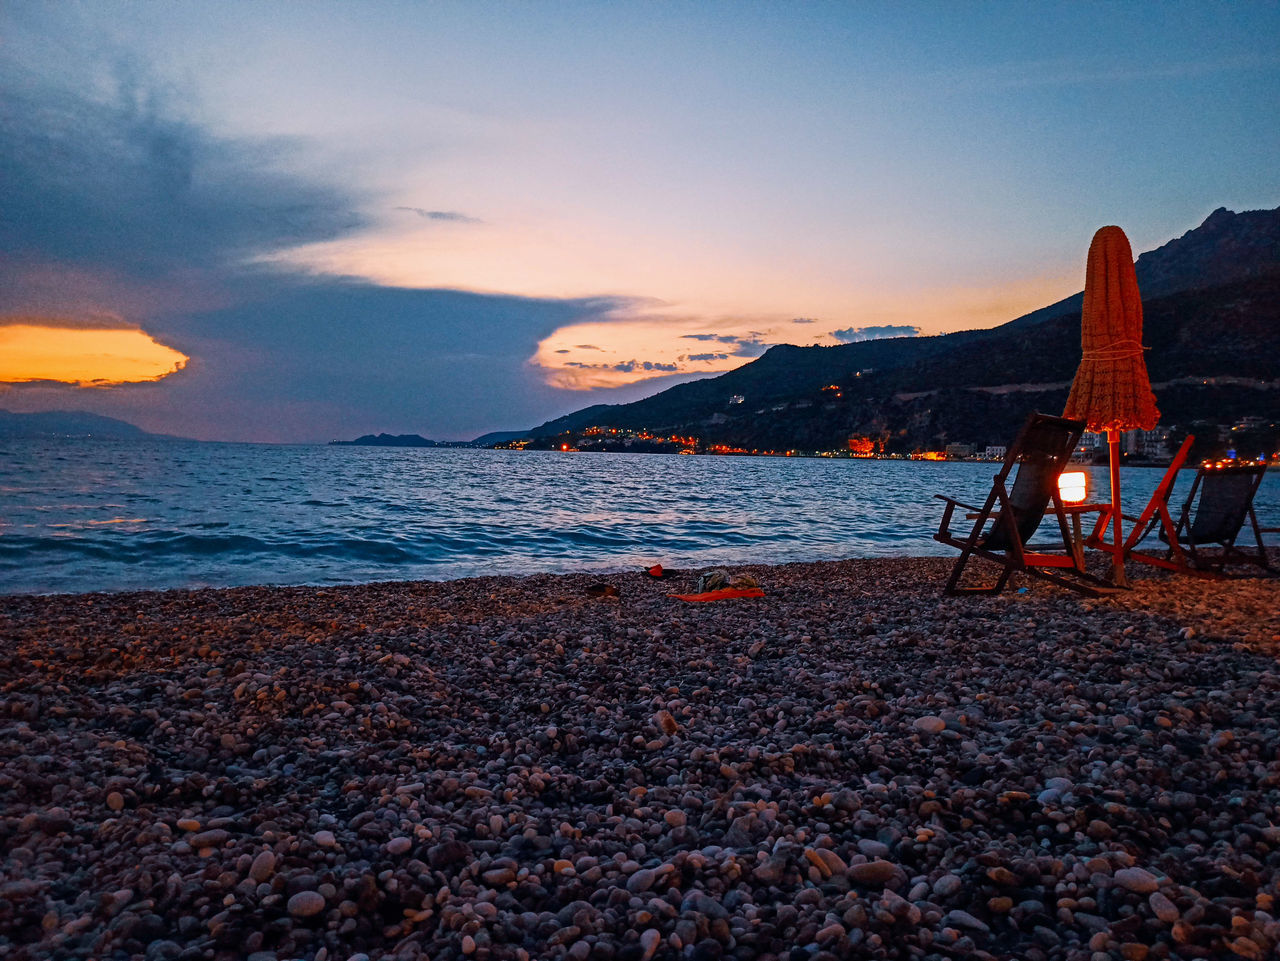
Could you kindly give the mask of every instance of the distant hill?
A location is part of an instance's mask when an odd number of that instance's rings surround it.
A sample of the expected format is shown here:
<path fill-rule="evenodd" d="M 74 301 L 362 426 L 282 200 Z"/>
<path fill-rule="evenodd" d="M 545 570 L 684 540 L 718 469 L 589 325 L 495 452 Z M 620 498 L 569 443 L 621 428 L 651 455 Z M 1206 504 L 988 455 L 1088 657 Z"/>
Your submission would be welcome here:
<path fill-rule="evenodd" d="M 880 440 L 889 450 L 938 449 L 948 443 L 1006 444 L 1030 410 L 1060 411 L 1080 357 L 1080 294 L 996 328 L 925 337 L 887 339 L 829 347 L 775 346 L 755 361 L 717 377 L 682 384 L 628 405 L 595 405 L 541 425 L 527 435 L 537 443 L 594 426 L 695 436 L 704 443 L 748 449 L 840 450 L 853 435 Z M 1144 300 L 1148 368 L 1165 426 L 1203 421 L 1226 425 L 1249 415 L 1280 420 L 1280 210 L 1236 213 L 1218 209 L 1200 227 L 1137 259 Z"/>
<path fill-rule="evenodd" d="M 369 446 L 392 447 L 433 447 L 442 446 L 435 441 L 424 438 L 416 434 L 392 435 L 384 433 L 380 433 L 376 435 L 368 434 L 351 441 L 333 440 L 328 443 L 332 446 Z"/>
<path fill-rule="evenodd" d="M 164 435 L 152 434 L 124 421 L 83 411 L 54 411 L 34 413 L 18 413 L 0 409 L 0 438 L 10 439 L 21 438 L 33 439 L 44 438 L 95 438 L 128 440 L 151 439 L 175 439 Z"/>
<path fill-rule="evenodd" d="M 328 442 L 332 446 L 365 446 L 433 448 L 437 447 L 454 448 L 476 447 L 480 448 L 489 447 L 528 436 L 528 431 L 500 431 L 486 434 L 471 441 L 434 441 L 415 434 L 393 435 L 382 433 L 375 435 L 369 434 L 350 441 L 335 440 Z"/>

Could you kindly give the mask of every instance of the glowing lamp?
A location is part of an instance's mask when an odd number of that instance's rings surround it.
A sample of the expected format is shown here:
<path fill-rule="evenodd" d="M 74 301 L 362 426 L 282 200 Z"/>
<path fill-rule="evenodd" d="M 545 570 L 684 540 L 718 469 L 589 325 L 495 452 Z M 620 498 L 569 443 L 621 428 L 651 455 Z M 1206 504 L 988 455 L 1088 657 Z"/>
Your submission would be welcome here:
<path fill-rule="evenodd" d="M 1059 494 L 1064 503 L 1079 503 L 1085 501 L 1087 494 L 1087 475 L 1083 472 L 1066 472 L 1059 476 L 1058 484 Z"/>

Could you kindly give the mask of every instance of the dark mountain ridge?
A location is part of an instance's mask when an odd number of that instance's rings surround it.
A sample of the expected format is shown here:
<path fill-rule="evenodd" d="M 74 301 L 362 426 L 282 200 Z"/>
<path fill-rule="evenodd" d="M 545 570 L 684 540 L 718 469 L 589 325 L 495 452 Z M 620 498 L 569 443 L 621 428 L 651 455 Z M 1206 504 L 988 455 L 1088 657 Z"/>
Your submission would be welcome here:
<path fill-rule="evenodd" d="M 953 441 L 983 445 L 1006 443 L 1030 409 L 1061 410 L 1080 356 L 1080 314 L 1082 293 L 998 327 L 933 336 L 869 341 L 831 347 L 774 346 L 753 362 L 719 376 L 680 385 L 626 405 L 596 405 L 546 423 L 526 436 L 544 439 L 593 426 L 692 435 L 705 443 L 749 449 L 841 450 L 851 435 L 872 437 L 894 450 L 934 449 Z M 1148 367 L 1165 425 L 1212 418 L 1217 424 L 1251 415 L 1280 417 L 1280 210 L 1234 213 L 1219 208 L 1199 227 L 1137 259 L 1143 293 Z"/>
<path fill-rule="evenodd" d="M 7 439 L 18 438 L 30 439 L 51 438 L 93 438 L 118 440 L 163 439 L 178 439 L 163 435 L 151 434 L 125 421 L 84 411 L 52 411 L 32 413 L 18 413 L 0 409 L 0 436 Z"/>

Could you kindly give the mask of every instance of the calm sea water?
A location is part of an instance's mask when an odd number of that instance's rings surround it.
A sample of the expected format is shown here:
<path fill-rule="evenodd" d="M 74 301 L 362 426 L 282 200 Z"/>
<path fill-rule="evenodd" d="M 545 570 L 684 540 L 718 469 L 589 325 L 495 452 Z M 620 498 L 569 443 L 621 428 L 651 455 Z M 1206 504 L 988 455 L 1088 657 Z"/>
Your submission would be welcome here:
<path fill-rule="evenodd" d="M 931 496 L 940 491 L 973 502 L 986 496 L 996 464 L 485 451 L 63 440 L 0 442 L 0 593 L 61 592 L 255 584 L 328 584 L 537 572 L 632 569 L 658 562 L 678 568 L 871 556 L 954 553 L 931 539 L 942 505 Z M 1157 469 L 1125 468 L 1125 505 L 1139 509 L 1162 475 Z M 1280 525 L 1280 475 L 1271 472 L 1258 496 L 1259 517 L 1266 526 Z M 1094 468 L 1089 489 L 1106 499 L 1105 470 Z"/>

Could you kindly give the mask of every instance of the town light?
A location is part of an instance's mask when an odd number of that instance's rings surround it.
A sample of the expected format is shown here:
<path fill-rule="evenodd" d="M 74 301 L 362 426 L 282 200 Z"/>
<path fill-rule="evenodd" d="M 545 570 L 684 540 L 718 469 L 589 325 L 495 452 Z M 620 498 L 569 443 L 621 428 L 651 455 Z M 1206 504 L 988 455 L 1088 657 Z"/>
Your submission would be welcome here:
<path fill-rule="evenodd" d="M 1066 472 L 1059 476 L 1058 486 L 1060 497 L 1064 503 L 1079 503 L 1085 501 L 1087 494 L 1087 475 L 1083 472 Z"/>

